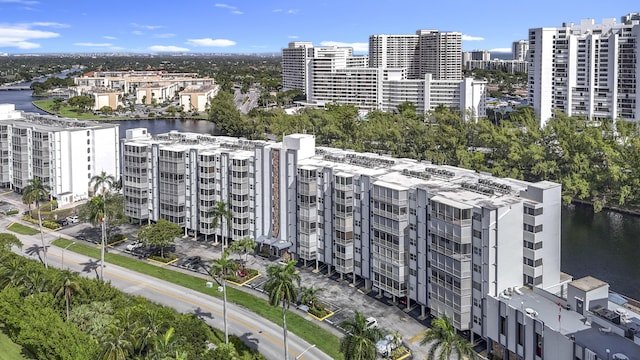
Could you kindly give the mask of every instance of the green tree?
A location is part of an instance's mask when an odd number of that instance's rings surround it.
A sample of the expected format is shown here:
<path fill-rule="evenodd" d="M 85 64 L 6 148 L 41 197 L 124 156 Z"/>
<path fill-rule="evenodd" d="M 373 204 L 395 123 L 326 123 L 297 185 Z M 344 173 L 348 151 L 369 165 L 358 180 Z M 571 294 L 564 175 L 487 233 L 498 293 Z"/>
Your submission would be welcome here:
<path fill-rule="evenodd" d="M 223 250 L 228 244 L 228 233 L 226 237 L 222 232 L 223 230 L 223 221 L 225 221 L 228 229 L 230 226 L 232 221 L 233 215 L 231 210 L 227 203 L 219 201 L 207 212 L 207 215 L 212 218 L 211 223 L 211 227 L 215 229 L 220 225 L 221 234 L 223 245 Z"/>
<path fill-rule="evenodd" d="M 237 352 L 233 343 L 226 343 L 224 344 L 219 344 L 213 352 L 212 357 L 213 360 L 239 360 L 240 358 Z"/>
<path fill-rule="evenodd" d="M 324 289 L 311 286 L 309 287 L 301 287 L 300 290 L 300 303 L 314 307 L 318 301 L 318 296 L 317 298 L 318 293 L 324 290 Z"/>
<path fill-rule="evenodd" d="M 228 344 L 229 340 L 228 332 L 227 305 L 227 301 L 226 280 L 228 276 L 234 272 L 237 268 L 236 262 L 228 258 L 228 249 L 223 249 L 220 259 L 214 259 L 211 261 L 212 267 L 211 272 L 220 278 L 222 282 L 223 292 L 223 318 L 224 324 L 225 344 Z"/>
<path fill-rule="evenodd" d="M 243 119 L 241 114 L 236 107 L 234 100 L 234 95 L 229 92 L 223 90 L 218 93 L 215 98 L 212 99 L 208 117 L 223 134 L 230 136 L 243 136 L 244 132 Z"/>
<path fill-rule="evenodd" d="M 159 247 L 161 252 L 160 256 L 164 258 L 164 249 L 174 242 L 175 238 L 180 236 L 182 232 L 181 227 L 164 219 L 159 219 L 157 223 L 144 226 L 138 231 L 138 239 L 148 246 L 155 246 Z"/>
<path fill-rule="evenodd" d="M 126 360 L 130 359 L 132 345 L 127 333 L 126 329 L 123 328 L 114 323 L 108 327 L 105 338 L 102 340 L 101 347 L 101 352 L 99 358 L 101 360 Z"/>
<path fill-rule="evenodd" d="M 67 271 L 63 271 L 60 280 L 60 284 L 55 294 L 55 297 L 64 297 L 65 301 L 66 311 L 66 318 L 68 322 L 70 313 L 70 301 L 73 293 L 79 293 L 83 291 L 80 284 L 77 280 L 77 275 Z"/>
<path fill-rule="evenodd" d="M 269 295 L 269 301 L 270 305 L 275 306 L 282 305 L 282 320 L 285 358 L 287 358 L 288 351 L 287 332 L 286 313 L 291 304 L 297 300 L 297 289 L 300 284 L 300 277 L 297 273 L 295 267 L 296 261 L 292 260 L 287 262 L 285 266 L 275 265 L 270 265 L 267 269 L 267 279 L 264 285 L 264 289 Z"/>
<path fill-rule="evenodd" d="M 346 320 L 341 327 L 348 333 L 340 340 L 340 352 L 344 354 L 345 360 L 372 360 L 376 359 L 376 343 L 383 335 L 381 330 L 376 327 L 367 327 L 367 321 L 363 314 L 356 310 L 354 318 Z"/>
<path fill-rule="evenodd" d="M 28 181 L 28 185 L 23 189 L 23 199 L 25 199 L 30 203 L 35 202 L 36 207 L 38 211 L 38 222 L 40 233 L 41 242 L 43 249 L 43 261 L 46 268 L 48 268 L 47 253 L 47 248 L 44 242 L 44 236 L 42 226 L 42 219 L 40 205 L 41 201 L 46 200 L 50 195 L 51 187 L 38 178 L 34 178 Z"/>
<path fill-rule="evenodd" d="M 101 224 L 101 279 L 103 279 L 104 269 L 104 260 L 106 244 L 108 218 L 107 205 L 110 192 L 116 182 L 116 180 L 114 176 L 103 171 L 99 174 L 94 176 L 90 179 L 89 184 L 93 187 L 93 191 L 95 195 L 90 201 L 88 210 L 89 219 L 92 224 Z"/>
<path fill-rule="evenodd" d="M 420 342 L 421 345 L 429 344 L 430 348 L 427 356 L 427 360 L 446 360 L 450 359 L 452 353 L 456 353 L 458 359 L 462 359 L 465 357 L 472 359 L 476 359 L 476 354 L 473 350 L 471 344 L 464 339 L 457 333 L 455 328 L 447 316 L 442 318 L 435 318 L 431 323 L 431 328 L 426 331 Z"/>
<path fill-rule="evenodd" d="M 231 252 L 236 253 L 239 255 L 245 254 L 245 258 L 244 262 L 246 263 L 249 253 L 254 251 L 257 244 L 252 238 L 245 238 L 240 240 L 234 241 L 228 248 Z"/>
<path fill-rule="evenodd" d="M 13 245 L 14 246 L 22 248 L 23 244 L 14 234 L 6 233 L 0 233 L 0 253 L 3 252 L 10 252 Z"/>

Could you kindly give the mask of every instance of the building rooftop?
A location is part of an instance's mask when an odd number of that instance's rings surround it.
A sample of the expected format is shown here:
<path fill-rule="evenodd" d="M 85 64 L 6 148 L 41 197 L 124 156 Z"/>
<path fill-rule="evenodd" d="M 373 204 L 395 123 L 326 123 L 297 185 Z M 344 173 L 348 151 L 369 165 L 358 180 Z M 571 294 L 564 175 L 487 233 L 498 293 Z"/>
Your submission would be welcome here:
<path fill-rule="evenodd" d="M 590 313 L 586 316 L 559 306 L 557 301 L 552 300 L 527 288 L 522 288 L 519 294 L 513 291 L 508 298 L 501 296 L 501 300 L 513 308 L 520 309 L 531 319 L 535 318 L 543 322 L 545 326 L 559 332 L 566 337 L 575 339 L 576 344 L 587 348 L 596 353 L 600 359 L 607 359 L 607 349 L 613 354 L 623 354 L 632 360 L 640 360 L 640 345 L 635 344 L 632 340 L 617 334 L 613 331 L 601 331 L 607 329 L 592 320 L 596 315 Z M 627 327 L 637 326 L 640 330 L 640 315 L 627 309 L 631 322 Z M 617 310 L 619 306 L 615 305 L 612 310 Z M 614 303 L 609 302 L 609 308 Z"/>
<path fill-rule="evenodd" d="M 604 286 L 609 286 L 606 282 L 595 278 L 591 276 L 587 276 L 580 279 L 570 282 L 569 285 L 573 286 L 583 291 L 587 292 Z"/>

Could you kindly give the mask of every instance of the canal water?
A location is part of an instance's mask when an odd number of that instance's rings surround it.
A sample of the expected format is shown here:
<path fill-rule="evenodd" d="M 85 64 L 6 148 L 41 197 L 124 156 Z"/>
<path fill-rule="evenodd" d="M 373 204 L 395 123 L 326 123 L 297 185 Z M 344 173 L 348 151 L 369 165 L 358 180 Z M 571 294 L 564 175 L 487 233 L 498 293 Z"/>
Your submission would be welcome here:
<path fill-rule="evenodd" d="M 640 217 L 605 210 L 595 215 L 588 206 L 579 205 L 562 208 L 562 271 L 578 278 L 590 275 L 610 283 L 612 290 L 636 299 L 640 299 Z M 119 121 L 121 138 L 129 128 L 146 127 L 152 135 L 173 130 L 211 134 L 214 130 L 213 123 L 204 120 L 153 119 L 155 120 L 135 120 Z M 14 103 L 18 110 L 43 113 L 32 105 L 31 91 L 0 91 L 0 103 Z"/>

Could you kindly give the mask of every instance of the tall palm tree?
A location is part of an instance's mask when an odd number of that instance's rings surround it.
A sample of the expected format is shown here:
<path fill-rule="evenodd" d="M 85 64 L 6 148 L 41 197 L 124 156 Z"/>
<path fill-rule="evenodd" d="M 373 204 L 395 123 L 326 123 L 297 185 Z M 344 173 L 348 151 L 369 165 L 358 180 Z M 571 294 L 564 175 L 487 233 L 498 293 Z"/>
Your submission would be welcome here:
<path fill-rule="evenodd" d="M 101 220 L 101 279 L 104 280 L 103 276 L 104 272 L 104 261 L 106 242 L 106 227 L 107 223 L 106 204 L 106 198 L 108 193 L 117 181 L 113 175 L 107 175 L 105 171 L 103 171 L 98 175 L 96 175 L 91 178 L 89 183 L 93 185 L 94 194 L 98 193 L 102 198 L 102 212 L 100 222 Z"/>
<path fill-rule="evenodd" d="M 42 179 L 34 178 L 28 181 L 28 185 L 23 189 L 23 198 L 30 203 L 35 202 L 38 212 L 38 222 L 40 233 L 41 241 L 43 249 L 43 261 L 46 269 L 48 267 L 47 254 L 47 250 L 46 246 L 44 242 L 44 236 L 42 226 L 42 220 L 40 207 L 40 203 L 43 199 L 47 199 L 49 197 L 51 190 L 50 186 L 42 182 Z"/>
<path fill-rule="evenodd" d="M 222 233 L 222 221 L 226 219 L 227 226 L 229 227 L 232 220 L 233 215 L 231 210 L 227 203 L 220 201 L 221 202 L 216 202 L 215 206 L 209 210 L 207 214 L 212 217 L 211 227 L 215 229 L 220 223 L 221 229 L 221 235 L 223 238 L 223 250 L 228 245 L 224 239 L 224 235 Z"/>
<path fill-rule="evenodd" d="M 106 242 L 106 198 L 105 196 L 93 196 L 84 206 L 84 212 L 80 215 L 94 225 L 101 224 L 101 250 L 100 279 L 104 281 L 104 261 Z"/>
<path fill-rule="evenodd" d="M 351 319 L 346 320 L 342 326 L 347 333 L 340 341 L 340 352 L 343 353 L 345 360 L 372 360 L 376 359 L 376 342 L 381 339 L 383 335 L 381 330 L 376 327 L 367 327 L 367 321 L 364 315 L 356 310 L 355 316 Z"/>
<path fill-rule="evenodd" d="M 265 291 L 269 294 L 269 299 L 270 305 L 275 306 L 281 304 L 282 308 L 284 343 L 284 358 L 287 359 L 288 350 L 287 333 L 286 316 L 286 312 L 292 302 L 297 301 L 297 289 L 300 285 L 300 277 L 297 273 L 295 268 L 296 260 L 289 260 L 285 266 L 276 265 L 272 265 L 267 268 L 267 280 L 264 286 Z"/>
<path fill-rule="evenodd" d="M 31 270 L 26 273 L 21 284 L 24 289 L 24 295 L 29 295 L 49 291 L 49 281 L 42 271 L 36 270 Z"/>
<path fill-rule="evenodd" d="M 219 259 L 215 259 L 211 261 L 212 267 L 211 273 L 216 275 L 220 278 L 222 282 L 223 292 L 223 318 L 224 324 L 225 344 L 228 344 L 228 336 L 227 313 L 227 303 L 226 280 L 227 276 L 238 268 L 236 262 L 228 258 L 229 253 L 227 249 L 223 249 L 222 255 Z"/>
<path fill-rule="evenodd" d="M 448 317 L 436 318 L 431 322 L 432 328 L 428 329 L 421 340 L 420 345 L 430 344 L 430 349 L 427 356 L 427 360 L 445 360 L 450 359 L 452 353 L 455 352 L 458 359 L 462 359 L 465 355 L 471 359 L 475 359 L 476 355 L 470 343 L 459 335 Z"/>
<path fill-rule="evenodd" d="M 73 293 L 81 293 L 82 289 L 79 282 L 77 280 L 77 275 L 71 272 L 63 270 L 61 277 L 61 282 L 60 286 L 56 292 L 55 297 L 59 297 L 64 296 L 65 300 L 67 320 L 68 322 L 70 310 L 70 300 Z"/>

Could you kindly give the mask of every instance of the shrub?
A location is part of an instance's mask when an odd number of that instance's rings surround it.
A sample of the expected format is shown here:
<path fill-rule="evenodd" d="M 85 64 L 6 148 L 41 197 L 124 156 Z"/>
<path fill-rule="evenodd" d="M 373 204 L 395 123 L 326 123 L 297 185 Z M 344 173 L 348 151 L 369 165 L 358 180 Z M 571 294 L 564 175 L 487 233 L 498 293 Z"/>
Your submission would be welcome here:
<path fill-rule="evenodd" d="M 330 313 L 323 305 L 317 303 L 309 309 L 309 313 L 319 318 L 322 318 L 326 316 Z"/>
<path fill-rule="evenodd" d="M 110 236 L 107 240 L 107 244 L 112 244 L 123 240 L 126 238 L 124 234 L 117 234 Z"/>
<path fill-rule="evenodd" d="M 47 228 L 50 229 L 55 230 L 60 228 L 60 226 L 57 222 L 49 220 L 43 220 L 42 222 L 42 226 Z"/>
<path fill-rule="evenodd" d="M 7 216 L 8 214 L 8 216 L 17 214 L 20 212 L 16 209 L 12 210 L 11 210 L 6 213 Z"/>
<path fill-rule="evenodd" d="M 227 280 L 238 283 L 240 283 L 247 279 L 251 278 L 257 275 L 258 275 L 258 271 L 254 269 L 248 268 L 246 268 L 242 270 L 237 270 L 235 274 L 227 276 Z M 241 271 L 245 273 L 245 276 L 241 277 L 235 275 L 238 275 Z"/>

